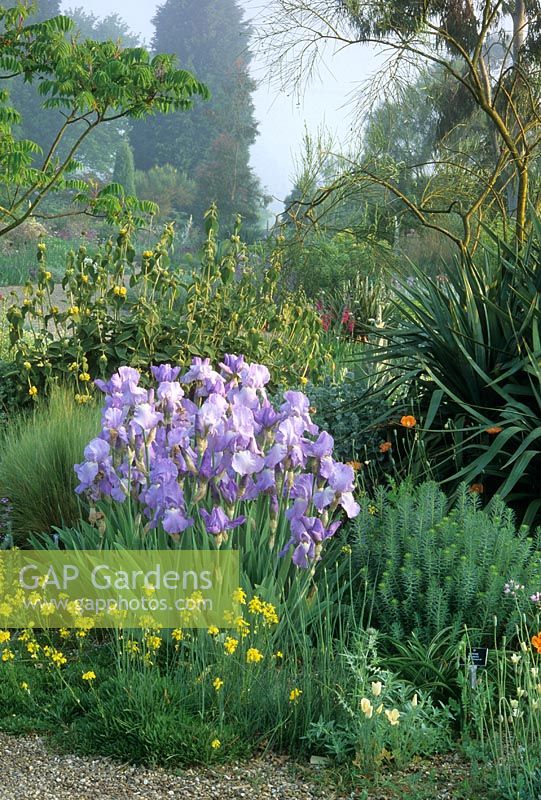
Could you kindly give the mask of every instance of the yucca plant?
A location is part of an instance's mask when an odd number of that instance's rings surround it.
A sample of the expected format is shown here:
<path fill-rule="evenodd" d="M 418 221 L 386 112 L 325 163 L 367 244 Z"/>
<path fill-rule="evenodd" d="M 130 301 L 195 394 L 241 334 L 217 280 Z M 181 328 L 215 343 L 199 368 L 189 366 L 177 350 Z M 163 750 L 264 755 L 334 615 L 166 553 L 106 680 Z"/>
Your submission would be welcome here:
<path fill-rule="evenodd" d="M 523 251 L 518 253 L 496 238 L 494 248 L 481 259 L 466 258 L 435 279 L 416 269 L 414 282 L 400 284 L 396 290 L 396 302 L 401 308 L 400 324 L 385 332 L 386 340 L 381 346 L 373 348 L 369 358 L 386 363 L 388 378 L 384 392 L 407 408 L 414 406 L 418 411 L 421 431 L 434 475 L 456 486 L 463 480 L 490 496 L 498 494 L 516 507 L 528 524 L 537 518 L 541 505 L 536 486 L 536 476 L 541 466 L 541 342 L 539 327 L 541 276 L 541 224 L 535 220 L 531 237 Z M 400 411 L 395 408 L 391 413 L 400 418 Z"/>

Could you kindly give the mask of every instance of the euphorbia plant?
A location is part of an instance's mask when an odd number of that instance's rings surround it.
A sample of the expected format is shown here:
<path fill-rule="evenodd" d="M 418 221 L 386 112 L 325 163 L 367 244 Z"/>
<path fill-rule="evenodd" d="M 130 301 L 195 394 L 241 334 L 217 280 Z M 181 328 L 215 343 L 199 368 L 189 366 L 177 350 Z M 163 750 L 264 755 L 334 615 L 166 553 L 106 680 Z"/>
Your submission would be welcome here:
<path fill-rule="evenodd" d="M 176 546 L 209 547 L 209 538 L 215 547 L 234 546 L 254 535 L 246 524 L 248 517 L 268 527 L 267 543 L 275 554 L 284 557 L 293 549 L 292 564 L 303 569 L 313 568 L 321 558 L 325 542 L 333 536 L 341 524 L 340 516 L 355 517 L 360 509 L 353 496 L 354 469 L 333 459 L 333 438 L 311 421 L 308 398 L 300 391 L 286 391 L 278 410 L 269 402 L 265 387 L 271 376 L 264 365 L 246 363 L 242 356 L 227 355 L 216 371 L 208 359 L 194 358 L 188 371 L 179 378 L 181 369 L 167 364 L 151 368 L 154 383 L 148 388 L 142 387 L 138 370 L 123 366 L 107 382 L 96 380 L 96 385 L 105 395 L 101 435 L 86 446 L 85 461 L 75 467 L 80 482 L 77 491 L 86 495 L 93 504 L 107 497 L 117 503 L 130 502 L 146 521 L 146 529 L 163 528 Z"/>

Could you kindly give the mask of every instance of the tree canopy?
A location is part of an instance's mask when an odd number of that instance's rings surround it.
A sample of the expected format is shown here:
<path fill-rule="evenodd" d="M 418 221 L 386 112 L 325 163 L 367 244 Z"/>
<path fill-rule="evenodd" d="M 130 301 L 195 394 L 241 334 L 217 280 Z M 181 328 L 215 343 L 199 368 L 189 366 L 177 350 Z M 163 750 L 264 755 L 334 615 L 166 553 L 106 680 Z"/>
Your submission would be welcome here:
<path fill-rule="evenodd" d="M 259 40 L 274 74 L 282 87 L 300 84 L 315 67 L 319 57 L 328 55 L 323 46 L 326 42 L 340 48 L 371 44 L 383 45 L 390 54 L 385 70 L 367 91 L 365 110 L 389 96 L 389 88 L 404 101 L 406 89 L 431 70 L 436 70 L 437 92 L 425 91 L 425 102 L 431 105 L 438 119 L 433 151 L 425 166 L 433 173 L 442 174 L 451 190 L 447 195 L 413 197 L 390 174 L 382 174 L 372 156 L 355 164 L 343 179 L 359 182 L 376 182 L 401 201 L 420 223 L 446 234 L 462 249 L 475 247 L 482 220 L 498 213 L 503 224 L 514 217 L 516 239 L 520 244 L 526 237 L 528 201 L 540 205 L 539 188 L 532 184 L 541 142 L 540 94 L 541 90 L 541 6 L 538 0 L 324 0 L 273 0 L 259 30 Z M 401 171 L 420 169 L 417 157 L 402 164 Z"/>
<path fill-rule="evenodd" d="M 190 115 L 171 115 L 166 118 L 152 118 L 134 126 L 131 136 L 137 169 L 145 170 L 170 164 L 181 174 L 196 181 L 195 203 L 185 210 L 199 220 L 212 202 L 216 202 L 222 219 L 231 225 L 238 212 L 250 226 L 256 223 L 262 206 L 262 193 L 257 179 L 249 165 L 249 150 L 256 137 L 257 130 L 252 99 L 255 83 L 248 70 L 252 56 L 248 46 L 251 31 L 236 0 L 200 0 L 196 3 L 186 0 L 167 0 L 157 10 L 154 18 L 155 34 L 152 43 L 153 50 L 175 53 L 183 64 L 193 70 L 210 87 L 211 99 L 207 104 L 198 103 Z"/>
<path fill-rule="evenodd" d="M 76 175 L 77 165 L 74 157 L 94 131 L 106 123 L 126 119 L 139 119 L 155 113 L 166 113 L 190 109 L 195 96 L 208 97 L 207 87 L 186 70 L 177 68 L 175 56 L 158 54 L 151 57 L 143 47 L 127 48 L 117 41 L 100 42 L 77 35 L 72 21 L 66 15 L 35 22 L 30 17 L 31 9 L 23 2 L 12 7 L 0 6 L 0 27 L 2 31 L 2 51 L 0 57 L 0 79 L 8 84 L 13 78 L 20 77 L 28 84 L 37 84 L 44 108 L 58 110 L 60 119 L 53 142 L 44 147 L 34 140 L 18 135 L 22 115 L 11 103 L 8 87 L 0 91 L 0 236 L 8 233 L 29 218 L 38 216 L 42 202 L 51 191 L 70 188 L 87 209 L 101 209 L 105 214 L 121 213 L 124 193 L 114 184 L 99 191 Z M 62 150 L 64 141 L 70 139 L 67 152 Z"/>

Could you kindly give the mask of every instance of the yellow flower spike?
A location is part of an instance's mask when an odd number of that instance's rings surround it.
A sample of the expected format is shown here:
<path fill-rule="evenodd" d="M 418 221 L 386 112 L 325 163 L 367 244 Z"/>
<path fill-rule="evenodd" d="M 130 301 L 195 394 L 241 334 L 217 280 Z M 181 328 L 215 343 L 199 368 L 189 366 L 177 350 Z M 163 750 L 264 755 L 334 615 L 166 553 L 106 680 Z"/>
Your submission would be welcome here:
<path fill-rule="evenodd" d="M 283 659 L 283 652 L 281 651 L 277 651 L 275 654 L 275 658 L 278 659 Z"/>
<path fill-rule="evenodd" d="M 0 644 L 3 644 L 11 640 L 11 635 L 10 631 L 4 630 L 0 630 Z"/>
<path fill-rule="evenodd" d="M 247 663 L 259 663 L 264 657 L 262 653 L 256 648 L 249 648 L 246 654 L 246 659 Z"/>
<path fill-rule="evenodd" d="M 255 614 L 258 613 L 262 613 L 263 609 L 263 603 L 259 597 L 255 596 L 256 597 L 252 598 L 248 604 L 248 608 L 250 612 Z"/>
<path fill-rule="evenodd" d="M 219 628 L 215 626 L 210 626 L 208 629 L 208 634 L 212 636 L 217 636 L 219 633 Z"/>
<path fill-rule="evenodd" d="M 289 697 L 289 702 L 292 703 L 297 703 L 303 693 L 301 689 L 297 688 L 295 688 L 291 690 Z"/>
<path fill-rule="evenodd" d="M 238 640 L 232 637 L 226 637 L 224 644 L 224 649 L 226 653 L 230 655 L 235 653 L 238 646 Z"/>
<path fill-rule="evenodd" d="M 82 680 L 90 683 L 96 679 L 96 675 L 94 671 L 90 670 L 82 674 Z"/>
<path fill-rule="evenodd" d="M 67 663 L 67 658 L 63 654 L 63 653 L 59 651 L 55 651 L 51 656 L 51 660 L 55 666 L 61 667 Z"/>
<path fill-rule="evenodd" d="M 221 743 L 219 739 L 214 739 L 211 743 L 212 750 L 213 749 L 218 749 L 221 747 Z"/>
<path fill-rule="evenodd" d="M 151 650 L 158 650 L 162 643 L 162 639 L 158 636 L 153 635 L 147 637 L 146 640 L 147 647 Z"/>
<path fill-rule="evenodd" d="M 25 691 L 29 693 L 29 686 L 27 682 L 26 681 L 22 681 L 24 682 L 21 682 L 20 687 L 23 691 Z"/>
<path fill-rule="evenodd" d="M 174 641 L 180 642 L 184 637 L 183 630 L 179 628 L 175 628 L 177 629 L 172 630 L 171 635 L 172 639 L 176 640 Z"/>
<path fill-rule="evenodd" d="M 37 659 L 38 654 L 40 649 L 40 645 L 34 641 L 29 641 L 26 645 L 27 652 L 29 653 L 32 659 Z"/>
<path fill-rule="evenodd" d="M 126 643 L 125 647 L 125 651 L 132 656 L 137 654 L 139 651 L 139 645 L 137 641 L 132 640 L 128 640 Z"/>
<path fill-rule="evenodd" d="M 213 683 L 212 684 L 216 692 L 220 691 L 224 684 L 224 682 L 220 677 L 216 677 L 213 681 Z"/>
<path fill-rule="evenodd" d="M 31 385 L 29 388 L 28 393 L 31 397 L 35 397 L 38 393 L 38 390 L 36 386 L 35 385 Z"/>
<path fill-rule="evenodd" d="M 238 604 L 245 605 L 247 596 L 243 589 L 239 587 L 233 593 L 232 598 L 233 602 Z"/>
<path fill-rule="evenodd" d="M 4 648 L 2 652 L 1 660 L 5 663 L 14 660 L 15 657 L 12 651 L 8 648 Z"/>
<path fill-rule="evenodd" d="M 87 382 L 91 381 L 91 377 L 89 373 L 87 372 L 83 372 L 79 374 L 79 380 L 82 382 Z"/>
<path fill-rule="evenodd" d="M 69 630 L 65 628 L 61 628 L 59 631 L 59 633 L 60 637 L 65 639 L 69 638 L 70 634 L 70 632 Z"/>

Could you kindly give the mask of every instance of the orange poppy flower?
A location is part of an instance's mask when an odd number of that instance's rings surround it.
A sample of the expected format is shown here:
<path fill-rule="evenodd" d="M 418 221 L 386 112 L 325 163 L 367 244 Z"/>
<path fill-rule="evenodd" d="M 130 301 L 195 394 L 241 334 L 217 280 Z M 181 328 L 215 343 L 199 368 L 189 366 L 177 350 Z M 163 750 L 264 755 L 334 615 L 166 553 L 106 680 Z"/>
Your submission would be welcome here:
<path fill-rule="evenodd" d="M 487 429 L 486 428 L 486 433 L 493 435 L 499 434 L 502 430 L 502 428 L 498 426 L 494 426 Z"/>
<path fill-rule="evenodd" d="M 472 493 L 480 494 L 484 493 L 484 485 L 481 483 L 474 483 L 469 487 L 469 491 Z"/>
<path fill-rule="evenodd" d="M 537 635 L 532 637 L 531 641 L 532 645 L 536 648 L 537 652 L 537 653 L 541 654 L 541 630 Z"/>
<path fill-rule="evenodd" d="M 386 453 L 390 450 L 392 449 L 392 443 L 388 441 L 386 441 L 379 444 L 379 451 L 382 453 Z"/>
<path fill-rule="evenodd" d="M 400 423 L 403 427 L 410 428 L 412 428 L 416 426 L 417 422 L 416 418 L 414 416 L 410 415 L 406 415 L 401 417 Z"/>

